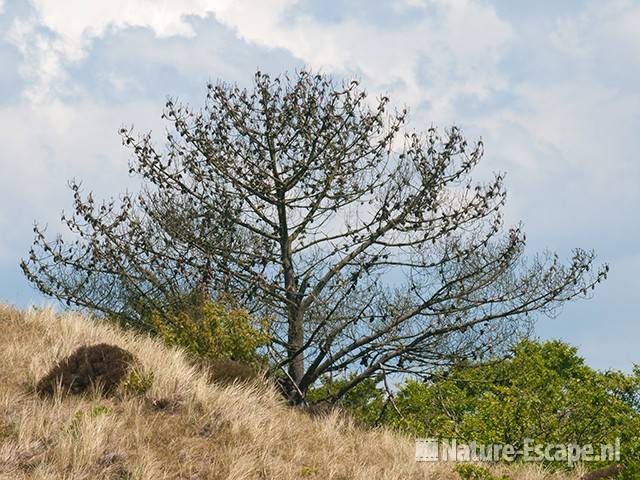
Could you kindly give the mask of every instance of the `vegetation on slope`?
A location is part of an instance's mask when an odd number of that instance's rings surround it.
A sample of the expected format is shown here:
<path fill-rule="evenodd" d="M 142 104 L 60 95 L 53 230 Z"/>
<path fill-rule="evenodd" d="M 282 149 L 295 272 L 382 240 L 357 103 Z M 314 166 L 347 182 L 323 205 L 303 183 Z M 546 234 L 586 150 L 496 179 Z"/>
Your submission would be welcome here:
<path fill-rule="evenodd" d="M 288 407 L 274 389 L 264 383 L 219 385 L 210 383 L 207 373 L 191 365 L 181 350 L 164 346 L 155 340 L 91 321 L 74 314 L 56 315 L 52 311 L 24 312 L 0 306 L 0 471 L 0 479 L 284 479 L 458 479 L 451 465 L 416 464 L 412 439 L 384 430 L 363 431 L 341 415 L 313 418 L 301 411 Z M 138 390 L 128 389 L 110 398 L 95 394 L 42 398 L 35 394 L 36 383 L 55 363 L 83 345 L 103 342 L 118 346 L 135 354 L 151 382 Z M 499 467 L 513 479 L 564 478 L 531 465 L 516 467 Z"/>

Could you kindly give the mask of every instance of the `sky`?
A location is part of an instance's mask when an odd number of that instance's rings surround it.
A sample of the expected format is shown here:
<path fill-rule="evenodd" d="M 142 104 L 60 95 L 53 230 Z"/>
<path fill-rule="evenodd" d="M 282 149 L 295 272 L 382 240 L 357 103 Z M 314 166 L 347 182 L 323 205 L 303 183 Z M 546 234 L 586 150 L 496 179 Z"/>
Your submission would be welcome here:
<path fill-rule="evenodd" d="M 203 103 L 206 83 L 220 79 L 249 86 L 256 69 L 276 74 L 306 67 L 342 78 L 358 78 L 371 94 L 388 94 L 395 105 L 410 107 L 412 128 L 459 126 L 470 139 L 483 139 L 486 152 L 477 176 L 505 171 L 508 191 L 507 222 L 523 222 L 531 254 L 548 248 L 568 260 L 574 247 L 593 249 L 611 268 L 609 279 L 595 291 L 592 299 L 568 304 L 556 318 L 540 318 L 535 332 L 543 338 L 559 338 L 574 344 L 592 367 L 628 370 L 640 362 L 638 308 L 640 293 L 640 158 L 640 0 L 514 2 L 510 0 L 84 0 L 0 0 L 0 299 L 20 306 L 48 304 L 25 280 L 17 264 L 31 246 L 33 221 L 46 225 L 52 235 L 60 230 L 60 212 L 71 207 L 70 179 L 77 179 L 102 199 L 136 186 L 126 172 L 130 153 L 122 147 L 118 129 L 130 125 L 161 137 L 165 128 L 159 116 L 168 95 L 198 106 Z"/>

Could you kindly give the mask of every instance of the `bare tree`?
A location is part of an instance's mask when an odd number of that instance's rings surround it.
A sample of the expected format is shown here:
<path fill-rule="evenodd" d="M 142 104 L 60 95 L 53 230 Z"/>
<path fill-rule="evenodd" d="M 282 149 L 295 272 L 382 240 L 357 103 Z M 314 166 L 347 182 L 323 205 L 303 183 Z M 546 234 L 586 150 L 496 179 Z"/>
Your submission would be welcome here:
<path fill-rule="evenodd" d="M 350 380 L 336 398 L 372 375 L 402 373 L 421 374 L 438 365 L 495 354 L 530 327 L 529 315 L 538 312 L 553 314 L 562 303 L 582 295 L 606 277 L 607 266 L 592 273 L 593 253 L 575 249 L 570 263 L 562 264 L 554 254 L 524 257 L 525 238 L 519 227 L 503 228 L 501 210 L 505 200 L 502 174 L 485 183 L 474 183 L 470 175 L 484 153 L 481 141 L 470 145 L 455 127 L 442 134 L 432 127 L 423 133 L 406 128 L 406 110 L 390 111 L 388 97 L 370 100 L 356 81 L 339 84 L 330 77 L 304 72 L 273 78 L 258 71 L 252 90 L 222 83 L 208 86 L 205 108 L 199 111 L 169 100 L 163 115 L 171 124 L 164 150 L 156 149 L 149 135 L 137 136 L 129 129 L 122 129 L 123 143 L 134 151 L 130 171 L 144 179 L 142 192 L 98 205 L 74 183 L 75 214 L 64 220 L 77 239 L 68 246 L 61 237 L 49 242 L 37 225 L 34 246 L 22 267 L 29 279 L 44 293 L 76 305 L 121 318 L 126 324 L 141 324 L 145 308 L 163 309 L 182 292 L 204 287 L 209 294 L 230 293 L 254 313 L 273 316 L 272 368 L 288 372 L 290 401 L 298 404 L 320 376 L 349 371 Z"/>

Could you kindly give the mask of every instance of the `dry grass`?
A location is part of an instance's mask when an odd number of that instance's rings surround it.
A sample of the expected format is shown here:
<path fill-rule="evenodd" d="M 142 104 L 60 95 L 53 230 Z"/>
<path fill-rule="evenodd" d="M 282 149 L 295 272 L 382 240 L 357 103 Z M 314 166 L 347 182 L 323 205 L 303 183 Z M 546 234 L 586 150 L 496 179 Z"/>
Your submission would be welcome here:
<path fill-rule="evenodd" d="M 213 385 L 207 382 L 206 374 L 189 365 L 179 350 L 169 349 L 150 339 L 117 330 L 72 314 L 54 315 L 51 311 L 21 312 L 0 305 L 0 479 L 313 479 L 457 479 L 450 465 L 418 464 L 413 460 L 414 448 L 411 440 L 386 431 L 364 432 L 337 415 L 314 419 L 283 404 L 274 391 L 265 385 Z M 102 342 L 113 344 L 135 353 L 146 372 L 153 372 L 153 385 L 142 394 L 123 394 L 115 398 L 104 398 L 97 394 L 74 397 L 39 398 L 33 391 L 38 380 L 56 362 L 81 345 Z M 562 479 L 532 466 L 507 468 L 510 478 L 517 480 Z"/>

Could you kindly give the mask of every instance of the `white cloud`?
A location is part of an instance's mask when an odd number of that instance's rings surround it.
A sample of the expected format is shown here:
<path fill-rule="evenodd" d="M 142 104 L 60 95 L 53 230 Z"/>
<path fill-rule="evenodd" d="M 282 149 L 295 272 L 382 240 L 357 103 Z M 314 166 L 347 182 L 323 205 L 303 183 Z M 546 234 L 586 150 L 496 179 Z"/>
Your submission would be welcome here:
<path fill-rule="evenodd" d="M 193 36 L 194 32 L 185 17 L 189 15 L 196 16 L 204 16 L 213 11 L 214 0 L 168 0 L 161 2 L 153 0 L 120 0 L 87 2 L 82 0 L 68 0 L 63 3 L 56 0 L 33 0 L 34 15 L 26 19 L 16 19 L 9 35 L 10 40 L 21 50 L 26 61 L 24 72 L 34 83 L 27 93 L 32 100 L 41 101 L 51 97 L 57 89 L 67 92 L 70 87 L 64 66 L 67 62 L 79 62 L 84 58 L 94 39 L 102 36 L 107 32 L 130 27 L 143 27 L 151 29 L 158 37 L 175 36 Z M 42 32 L 42 26 L 49 31 Z"/>
<path fill-rule="evenodd" d="M 203 16 L 212 11 L 216 1 L 210 0 L 166 0 L 159 2 L 155 0 L 120 0 L 87 2 L 80 0 L 67 0 L 63 3 L 53 0 L 32 0 L 42 25 L 60 34 L 68 42 L 78 44 L 104 34 L 106 30 L 138 26 L 150 28 L 159 36 L 170 36 L 174 35 L 191 36 L 195 33 L 184 17 L 188 15 Z"/>
<path fill-rule="evenodd" d="M 58 38 L 51 38 L 44 33 L 38 30 L 39 24 L 33 19 L 16 19 L 11 30 L 8 35 L 8 39 L 19 49 L 25 61 L 20 68 L 21 73 L 34 83 L 26 89 L 27 97 L 34 101 L 42 101 L 51 96 L 52 92 L 57 86 L 65 84 L 63 90 L 68 91 L 73 87 L 68 84 L 68 77 L 65 70 L 63 61 L 77 61 L 83 57 L 83 51 L 75 46 L 65 42 Z"/>
<path fill-rule="evenodd" d="M 640 62 L 640 6 L 637 2 L 629 0 L 614 0 L 607 2 L 594 2 L 578 14 L 558 19 L 556 28 L 552 35 L 554 46 L 559 50 L 587 61 L 596 62 L 608 58 L 603 58 L 603 53 L 617 59 L 628 57 L 634 63 Z"/>
<path fill-rule="evenodd" d="M 457 110 L 467 130 L 483 136 L 488 148 L 484 168 L 506 171 L 510 192 L 508 208 L 511 220 L 524 219 L 531 234 L 546 246 L 596 245 L 593 238 L 615 242 L 622 238 L 638 238 L 640 231 L 628 220 L 633 214 L 627 206 L 639 204 L 640 196 L 636 183 L 640 175 L 640 164 L 635 153 L 640 149 L 637 133 L 640 129 L 640 93 L 637 89 L 640 71 L 636 55 L 640 50 L 640 32 L 626 27 L 631 19 L 637 22 L 640 6 L 628 1 L 596 2 L 570 16 L 545 21 L 526 20 L 514 26 L 518 33 L 517 48 L 508 54 L 500 68 L 510 81 L 503 100 L 480 110 Z"/>
<path fill-rule="evenodd" d="M 382 89 L 400 81 L 403 85 L 393 98 L 399 102 L 416 103 L 426 100 L 430 102 L 432 115 L 444 121 L 450 120 L 452 101 L 460 95 L 472 95 L 485 99 L 493 90 L 503 88 L 505 83 L 497 68 L 503 50 L 513 33 L 509 24 L 498 17 L 492 7 L 473 0 L 434 0 L 421 2 L 424 12 L 418 20 L 391 28 L 385 28 L 365 23 L 357 18 L 350 18 L 338 24 L 323 24 L 308 16 L 295 17 L 284 25 L 281 15 L 291 3 L 284 0 L 277 3 L 277 8 L 247 8 L 245 3 L 228 0 L 219 4 L 214 14 L 221 22 L 236 30 L 242 38 L 265 46 L 283 48 L 313 67 L 340 72 L 362 72 L 371 88 Z"/>
<path fill-rule="evenodd" d="M 265 47 L 282 48 L 312 67 L 342 73 L 347 72 L 363 74 L 372 89 L 385 89 L 390 85 L 402 83 L 395 100 L 410 103 L 429 101 L 434 116 L 446 122 L 452 113 L 451 103 L 461 95 L 471 95 L 482 99 L 506 85 L 497 67 L 503 50 L 513 33 L 508 23 L 498 17 L 492 7 L 475 0 L 432 0 L 419 2 L 424 12 L 421 19 L 389 29 L 368 24 L 357 18 L 349 18 L 338 24 L 323 24 L 308 16 L 291 15 L 284 19 L 296 6 L 296 0 L 279 0 L 238 2 L 234 0 L 168 0 L 160 3 L 150 0 L 123 0 L 92 2 L 69 0 L 62 5 L 56 0 L 34 0 L 36 16 L 14 22 L 12 40 L 22 51 L 27 63 L 24 71 L 35 83 L 29 92 L 32 99 L 41 100 L 54 95 L 56 91 L 73 91 L 73 82 L 66 76 L 65 63 L 82 61 L 95 38 L 128 27 L 147 27 L 160 36 L 191 36 L 195 34 L 186 17 L 212 15 L 243 39 Z M 53 36 L 40 31 L 38 27 L 45 27 Z"/>
<path fill-rule="evenodd" d="M 32 99 L 49 102 L 61 91 L 74 93 L 77 83 L 66 74 L 67 63 L 83 61 L 95 38 L 129 27 L 146 27 L 160 37 L 193 37 L 197 33 L 187 17 L 212 15 L 244 41 L 268 48 L 284 49 L 310 66 L 332 72 L 361 75 L 372 92 L 391 89 L 395 102 L 418 106 L 418 117 L 440 125 L 462 121 L 474 127 L 477 133 L 493 136 L 489 145 L 511 153 L 500 168 L 520 171 L 523 179 L 547 179 L 568 171 L 580 171 L 593 190 L 604 191 L 614 172 L 601 159 L 606 155 L 622 170 L 637 172 L 630 160 L 622 156 L 623 147 L 609 145 L 607 139 L 624 138 L 624 142 L 634 142 L 635 113 L 640 106 L 638 97 L 599 82 L 595 75 L 580 79 L 581 72 L 602 61 L 607 49 L 625 43 L 626 53 L 640 52 L 638 30 L 629 27 L 640 14 L 640 7 L 627 0 L 593 4 L 572 16 L 546 23 L 546 29 L 535 30 L 516 27 L 498 16 L 491 4 L 473 0 L 406 0 L 393 6 L 398 12 L 405 8 L 420 9 L 413 21 L 401 24 L 374 24 L 353 15 L 338 22 L 322 22 L 296 11 L 297 0 L 244 1 L 226 0 L 122 0 L 91 2 L 68 0 L 62 5 L 56 0 L 33 0 L 35 16 L 14 21 L 12 39 L 21 48 L 26 61 L 24 71 L 34 82 L 30 92 Z M 546 79 L 543 70 L 515 82 L 503 62 L 516 42 L 520 46 L 529 42 L 545 52 L 544 62 L 540 53 L 519 51 L 521 57 L 530 53 L 532 64 L 542 68 L 551 64 L 562 76 L 560 81 Z M 201 62 L 177 50 L 148 51 L 146 58 L 163 58 L 188 72 L 185 61 Z M 500 107 L 490 106 L 470 114 L 459 99 L 488 102 L 506 91 L 514 100 Z M 115 88 L 125 90 L 136 84 L 136 78 L 107 73 Z M 577 73 L 560 69 L 564 63 L 581 66 Z M 185 47 L 201 56 L 210 53 L 201 49 Z"/>

